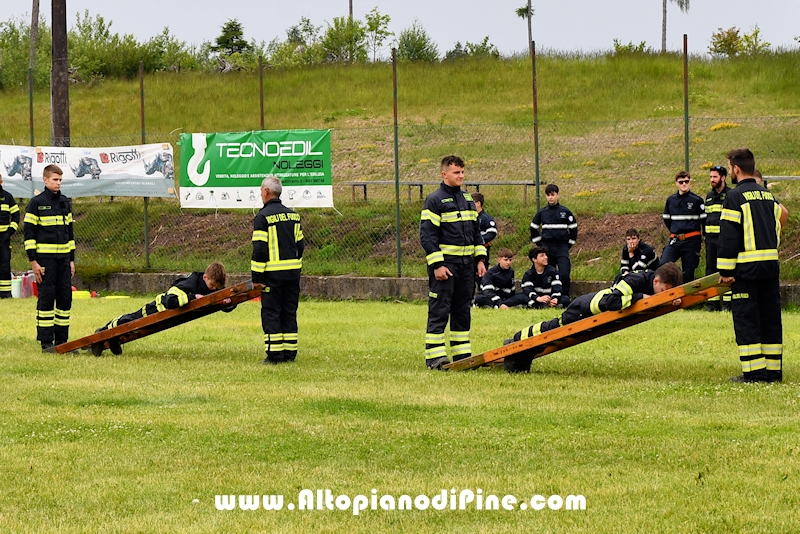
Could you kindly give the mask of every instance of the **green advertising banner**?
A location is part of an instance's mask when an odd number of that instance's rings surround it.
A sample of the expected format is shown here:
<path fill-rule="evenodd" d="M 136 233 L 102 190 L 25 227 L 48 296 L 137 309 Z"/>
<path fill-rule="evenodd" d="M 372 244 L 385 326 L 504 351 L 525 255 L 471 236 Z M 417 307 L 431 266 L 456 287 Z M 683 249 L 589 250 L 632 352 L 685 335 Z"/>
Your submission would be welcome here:
<path fill-rule="evenodd" d="M 333 207 L 330 137 L 330 130 L 284 130 L 229 133 L 185 133 L 181 135 L 180 205 L 187 208 L 261 208 L 260 185 L 264 177 L 272 175 L 279 177 L 283 185 L 282 203 L 290 207 Z"/>

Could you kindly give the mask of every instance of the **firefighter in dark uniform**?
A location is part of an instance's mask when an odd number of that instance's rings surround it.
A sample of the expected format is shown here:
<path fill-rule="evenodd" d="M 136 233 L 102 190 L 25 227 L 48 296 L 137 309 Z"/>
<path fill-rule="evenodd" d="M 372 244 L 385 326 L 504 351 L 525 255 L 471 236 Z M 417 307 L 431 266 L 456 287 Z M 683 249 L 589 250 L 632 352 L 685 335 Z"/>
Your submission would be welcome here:
<path fill-rule="evenodd" d="M 261 195 L 264 205 L 254 219 L 253 246 L 251 269 L 253 282 L 266 285 L 261 294 L 261 317 L 266 357 L 263 364 L 277 364 L 294 361 L 297 355 L 298 341 L 297 308 L 299 304 L 302 257 L 304 249 L 304 239 L 299 214 L 281 203 L 282 183 L 277 177 L 269 176 L 261 182 Z"/>
<path fill-rule="evenodd" d="M 488 271 L 490 268 L 490 263 L 491 244 L 494 239 L 498 236 L 498 232 L 496 222 L 493 217 L 486 212 L 483 208 L 485 199 L 483 193 L 477 192 L 472 194 L 472 198 L 475 203 L 478 214 L 478 223 L 481 235 L 484 241 L 484 246 L 486 250 L 486 256 L 483 263 Z M 481 278 L 475 277 L 476 290 L 480 291 Z"/>
<path fill-rule="evenodd" d="M 464 161 L 456 156 L 446 156 L 441 163 L 442 185 L 427 197 L 421 214 L 420 241 L 425 252 L 429 282 L 428 316 L 426 332 L 425 351 L 426 364 L 429 369 L 440 369 L 449 362 L 445 340 L 445 328 L 450 322 L 450 349 L 454 361 L 471 356 L 470 332 L 471 320 L 471 306 L 475 274 L 482 278 L 487 270 L 483 260 L 486 254 L 478 224 L 476 207 L 470 194 L 461 190 L 464 178 Z"/>
<path fill-rule="evenodd" d="M 747 147 L 728 152 L 730 174 L 736 187 L 727 193 L 721 217 L 717 264 L 720 272 L 720 283 L 731 283 L 732 301 L 732 315 L 742 374 L 731 379 L 738 382 L 777 382 L 782 380 L 782 325 L 778 251 L 781 229 L 786 223 L 788 213 L 782 210 L 773 195 L 753 178 L 755 162 L 752 152 Z"/>
<path fill-rule="evenodd" d="M 642 241 L 638 229 L 631 228 L 626 231 L 626 243 L 621 252 L 621 256 L 619 277 L 623 276 L 631 271 L 656 270 L 660 263 L 657 255 L 654 249 L 648 244 Z"/>
<path fill-rule="evenodd" d="M 523 276 L 521 284 L 521 291 L 528 296 L 528 308 L 564 307 L 569 303 L 569 299 L 562 299 L 562 286 L 558 272 L 554 267 L 549 265 L 549 259 L 547 255 L 547 249 L 543 247 L 533 247 L 527 255 L 533 266 Z"/>
<path fill-rule="evenodd" d="M 226 271 L 224 265 L 218 262 L 214 262 L 208 266 L 204 272 L 193 272 L 187 277 L 182 277 L 175 280 L 167 291 L 156 296 L 155 300 L 146 304 L 140 309 L 130 313 L 119 316 L 94 332 L 96 333 L 122 325 L 141 318 L 146 317 L 165 310 L 178 308 L 184 306 L 193 300 L 214 292 L 225 287 L 226 279 Z M 109 349 L 113 354 L 118 355 L 123 353 L 118 339 L 109 340 Z M 235 306 L 221 310 L 228 313 L 233 310 Z M 102 347 L 94 354 L 98 356 L 102 353 Z M 224 299 L 223 303 L 230 302 L 230 299 Z"/>
<path fill-rule="evenodd" d="M 498 253 L 498 264 L 487 271 L 481 281 L 481 291 L 475 298 L 476 307 L 487 308 L 501 308 L 505 309 L 518 306 L 526 306 L 528 302 L 528 296 L 524 292 L 516 293 L 515 288 L 514 271 L 512 267 L 513 253 L 510 249 L 501 248 Z"/>
<path fill-rule="evenodd" d="M 578 227 L 576 218 L 569 209 L 559 203 L 559 188 L 554 184 L 548 184 L 545 189 L 548 205 L 540 209 L 535 215 L 530 226 L 530 235 L 533 245 L 546 247 L 548 251 L 549 264 L 557 268 L 563 287 L 563 296 L 570 297 L 571 264 L 568 251 L 575 245 L 578 234 Z"/>
<path fill-rule="evenodd" d="M 19 208 L 13 196 L 2 188 L 2 175 L 0 175 L 0 299 L 7 298 L 11 298 L 11 246 L 10 241 L 12 236 L 18 229 L 20 218 Z"/>
<path fill-rule="evenodd" d="M 718 243 L 720 228 L 720 221 L 723 203 L 730 188 L 726 185 L 727 170 L 724 166 L 715 165 L 709 170 L 711 190 L 706 196 L 705 205 L 706 218 L 703 227 L 703 234 L 705 239 L 706 257 L 706 265 L 705 274 L 709 275 L 717 272 Z M 731 292 L 726 292 L 721 299 L 719 295 L 707 300 L 706 311 L 731 311 Z"/>
<path fill-rule="evenodd" d="M 37 331 L 37 339 L 41 344 L 43 351 L 68 341 L 72 299 L 71 280 L 75 271 L 74 259 L 75 249 L 72 208 L 70 199 L 61 193 L 62 171 L 58 166 L 50 164 L 43 169 L 44 191 L 31 199 L 27 207 L 24 222 L 24 246 L 38 285 L 38 297 L 36 317 Z"/>
<path fill-rule="evenodd" d="M 703 199 L 694 193 L 690 191 L 690 174 L 684 171 L 680 171 L 674 176 L 679 191 L 668 197 L 663 214 L 663 220 L 670 233 L 670 239 L 668 244 L 664 249 L 660 260 L 661 264 L 675 262 L 680 259 L 683 273 L 683 284 L 687 283 L 695 279 L 695 271 L 699 263 L 702 244 L 702 226 L 706 216 Z"/>
<path fill-rule="evenodd" d="M 541 322 L 515 333 L 513 337 L 505 340 L 504 344 L 508 344 L 535 336 L 554 329 L 606 311 L 615 311 L 625 309 L 642 299 L 682 284 L 682 273 L 675 263 L 668 263 L 660 266 L 655 272 L 650 270 L 627 273 L 619 282 L 606 289 L 580 296 L 573 300 L 559 318 Z M 529 371 L 532 357 L 520 357 L 518 358 L 506 358 L 506 369 L 510 372 L 524 372 Z M 681 304 L 678 298 L 672 305 Z"/>

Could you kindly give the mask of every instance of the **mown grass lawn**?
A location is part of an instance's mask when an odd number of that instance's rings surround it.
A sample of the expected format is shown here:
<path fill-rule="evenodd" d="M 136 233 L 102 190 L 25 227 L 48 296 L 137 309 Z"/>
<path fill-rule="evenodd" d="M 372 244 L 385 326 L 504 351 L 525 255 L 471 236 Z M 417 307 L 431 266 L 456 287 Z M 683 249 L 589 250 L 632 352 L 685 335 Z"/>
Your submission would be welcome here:
<path fill-rule="evenodd" d="M 3 399 L 0 409 L 0 476 L 3 500 L 0 532 L 524 532 L 796 532 L 799 528 L 800 483 L 797 351 L 800 314 L 784 313 L 786 383 L 771 385 L 732 385 L 726 378 L 739 373 L 730 315 L 683 310 L 535 361 L 530 375 L 512 375 L 487 369 L 462 373 L 426 372 L 422 355 L 426 310 L 424 303 L 303 301 L 300 308 L 301 348 L 297 363 L 263 367 L 258 304 L 246 303 L 230 314 L 218 314 L 126 345 L 122 357 L 42 354 L 34 341 L 34 299 L 4 301 L 0 321 L 0 365 Z M 528 500 L 535 495 L 585 496 L 584 511 L 523 510 L 416 510 L 314 511 L 217 511 L 215 495 L 282 495 L 295 504 L 302 489 L 330 489 L 333 496 L 434 495 L 465 490 Z M 514 330 L 553 312 L 474 310 L 473 340 L 476 352 L 495 347 Z M 119 300 L 75 300 L 71 338 L 85 335 L 114 316 L 144 304 L 145 297 Z"/>

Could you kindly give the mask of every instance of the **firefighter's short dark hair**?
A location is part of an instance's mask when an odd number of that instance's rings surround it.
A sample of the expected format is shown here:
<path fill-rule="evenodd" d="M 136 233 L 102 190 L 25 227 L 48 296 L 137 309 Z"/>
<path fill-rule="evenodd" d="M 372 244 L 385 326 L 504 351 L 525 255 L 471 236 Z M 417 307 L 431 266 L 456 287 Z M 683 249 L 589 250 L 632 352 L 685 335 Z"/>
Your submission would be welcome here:
<path fill-rule="evenodd" d="M 206 269 L 204 274 L 212 281 L 216 284 L 218 288 L 224 288 L 226 285 L 226 270 L 224 266 L 221 262 L 212 262 Z"/>
<path fill-rule="evenodd" d="M 683 274 L 680 268 L 673 262 L 669 262 L 660 266 L 655 272 L 655 276 L 664 284 L 671 287 L 676 287 L 683 284 Z"/>

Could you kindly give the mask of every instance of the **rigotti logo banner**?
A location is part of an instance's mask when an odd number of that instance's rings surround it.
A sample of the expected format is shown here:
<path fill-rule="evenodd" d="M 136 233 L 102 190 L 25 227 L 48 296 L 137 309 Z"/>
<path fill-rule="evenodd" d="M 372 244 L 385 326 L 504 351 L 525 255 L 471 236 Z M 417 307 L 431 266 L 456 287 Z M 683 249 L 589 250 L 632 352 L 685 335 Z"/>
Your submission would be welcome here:
<path fill-rule="evenodd" d="M 0 145 L 0 172 L 4 177 L 3 187 L 18 198 L 30 198 L 43 190 L 43 170 L 47 165 L 55 164 L 63 171 L 61 192 L 70 197 L 102 196 L 175 197 L 173 148 L 169 143 L 159 144 L 97 148 L 57 147 L 31 147 Z"/>
<path fill-rule="evenodd" d="M 181 134 L 181 143 L 180 206 L 190 208 L 260 208 L 263 204 L 260 194 L 260 184 L 265 177 L 273 175 L 281 179 L 283 186 L 282 203 L 290 207 L 333 207 L 330 138 L 330 130 L 290 130 L 286 131 L 262 131 L 231 133 L 203 133 Z"/>

